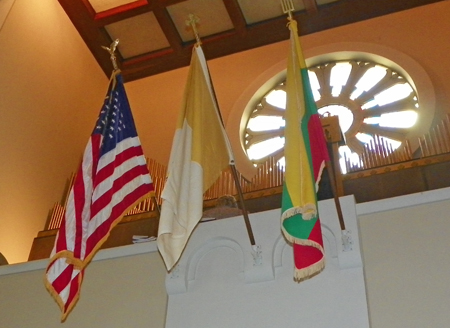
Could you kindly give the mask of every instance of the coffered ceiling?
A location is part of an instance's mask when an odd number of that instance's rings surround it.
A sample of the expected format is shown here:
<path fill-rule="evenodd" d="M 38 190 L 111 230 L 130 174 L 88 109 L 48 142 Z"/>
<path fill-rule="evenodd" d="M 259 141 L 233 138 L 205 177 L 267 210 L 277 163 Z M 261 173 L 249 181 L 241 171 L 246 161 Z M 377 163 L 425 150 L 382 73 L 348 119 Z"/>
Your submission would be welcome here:
<path fill-rule="evenodd" d="M 120 41 L 116 51 L 118 65 L 122 71 L 125 81 L 131 81 L 185 66 L 189 64 L 192 46 L 195 41 L 195 34 L 188 22 L 191 16 L 196 20 L 196 28 L 201 39 L 205 55 L 208 60 L 288 39 L 289 33 L 286 27 L 286 17 L 279 0 L 58 0 L 106 75 L 109 76 L 113 68 L 109 54 L 102 46 L 109 47 L 116 38 Z M 294 16 L 299 23 L 299 32 L 304 35 L 392 13 L 444 0 L 292 0 L 295 9 Z"/>

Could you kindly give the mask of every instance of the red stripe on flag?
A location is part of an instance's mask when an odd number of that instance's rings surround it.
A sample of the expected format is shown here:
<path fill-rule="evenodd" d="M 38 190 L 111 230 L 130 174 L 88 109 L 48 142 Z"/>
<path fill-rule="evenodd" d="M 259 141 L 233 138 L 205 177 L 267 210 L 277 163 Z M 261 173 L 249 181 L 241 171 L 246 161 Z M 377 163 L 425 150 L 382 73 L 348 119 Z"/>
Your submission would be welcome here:
<path fill-rule="evenodd" d="M 70 289 L 68 298 L 64 309 L 66 313 L 73 305 L 73 304 L 76 300 L 79 294 L 80 282 L 82 278 L 82 271 L 80 271 L 80 273 L 74 277 L 73 278 L 70 283 Z"/>
<path fill-rule="evenodd" d="M 323 245 L 323 239 L 322 235 L 320 219 L 318 219 L 315 224 L 312 230 L 308 239 L 317 243 L 321 245 Z"/>
<path fill-rule="evenodd" d="M 99 161 L 101 157 L 101 147 L 103 140 L 103 136 L 102 136 L 98 134 L 93 134 L 90 139 L 91 147 L 91 152 L 92 158 L 90 159 L 91 161 L 86 164 L 88 164 L 92 166 L 91 170 L 90 171 L 91 175 L 91 179 L 95 179 L 95 176 L 97 172 L 98 164 Z"/>
<path fill-rule="evenodd" d="M 308 124 L 308 132 L 310 140 L 311 150 L 311 155 L 315 181 L 318 182 L 320 179 L 321 169 L 323 169 L 325 161 L 329 160 L 329 156 L 328 151 L 326 147 L 326 143 L 320 119 L 317 113 L 310 117 Z"/>
<path fill-rule="evenodd" d="M 319 262 L 323 257 L 322 251 L 317 248 L 309 246 L 302 245 L 294 243 L 293 246 L 295 267 L 299 270 L 303 269 L 308 268 L 314 264 Z"/>
<path fill-rule="evenodd" d="M 66 213 L 72 210 L 75 212 L 75 216 L 74 220 L 75 225 L 74 238 L 74 247 L 73 252 L 75 257 L 80 258 L 81 254 L 81 247 L 83 236 L 82 237 L 83 227 L 83 223 L 82 216 L 86 201 L 85 196 L 85 187 L 83 178 L 84 174 L 81 167 L 80 167 L 75 180 L 73 188 L 73 203 L 69 203 L 68 206 L 69 207 Z M 70 208 L 73 207 L 73 209 Z"/>
<path fill-rule="evenodd" d="M 300 270 L 309 267 L 318 262 L 324 257 L 324 255 L 321 250 L 317 248 L 310 245 L 306 246 L 295 243 L 293 244 L 294 256 L 294 263 L 296 268 Z M 315 242 L 319 245 L 323 245 L 323 243 L 320 220 L 318 219 L 313 227 L 309 236 L 308 240 Z"/>
<path fill-rule="evenodd" d="M 92 205 L 91 214 L 91 218 L 93 218 L 103 209 L 109 204 L 111 203 L 112 198 L 115 194 L 120 192 L 124 185 L 128 183 L 137 177 L 142 175 L 146 173 L 147 168 L 144 166 L 135 166 L 120 176 L 115 179 L 111 188 L 94 202 Z"/>
<path fill-rule="evenodd" d="M 139 198 L 146 195 L 148 191 L 146 185 L 142 185 L 134 190 L 132 193 L 128 194 L 124 198 L 120 203 L 113 207 L 112 211 L 108 219 L 103 222 L 100 226 L 96 228 L 94 232 L 88 238 L 86 245 L 86 257 L 97 247 L 98 241 L 103 239 L 107 235 L 109 235 L 111 228 L 112 224 L 114 224 L 115 218 L 119 215 L 124 212 L 134 203 L 134 199 Z"/>
<path fill-rule="evenodd" d="M 110 163 L 101 169 L 97 173 L 95 177 L 94 185 L 94 189 L 102 182 L 110 177 L 114 172 L 116 168 L 132 158 L 143 155 L 141 147 L 130 147 L 115 155 L 114 160 Z"/>
<path fill-rule="evenodd" d="M 60 250 L 64 250 L 67 249 L 67 239 L 65 225 L 66 225 L 66 221 L 65 217 L 63 217 L 60 229 L 57 234 L 55 245 L 55 249 L 57 254 Z"/>
<path fill-rule="evenodd" d="M 56 292 L 59 294 L 64 290 L 69 283 L 72 277 L 73 270 L 73 266 L 69 265 L 61 272 L 61 273 L 53 282 L 53 286 Z"/>

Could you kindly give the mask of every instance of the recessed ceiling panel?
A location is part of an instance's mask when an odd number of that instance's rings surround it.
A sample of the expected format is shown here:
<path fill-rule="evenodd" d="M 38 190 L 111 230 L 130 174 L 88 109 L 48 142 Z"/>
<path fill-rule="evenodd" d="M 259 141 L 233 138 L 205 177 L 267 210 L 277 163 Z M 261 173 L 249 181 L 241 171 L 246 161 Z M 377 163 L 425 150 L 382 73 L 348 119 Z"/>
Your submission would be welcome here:
<path fill-rule="evenodd" d="M 123 58 L 126 59 L 169 47 L 169 43 L 152 12 L 139 15 L 105 26 L 105 27 L 112 40 L 119 39 L 118 49 Z"/>
<path fill-rule="evenodd" d="M 189 15 L 191 14 L 197 17 L 198 21 L 196 25 L 197 30 L 200 37 L 208 36 L 229 30 L 232 30 L 234 27 L 222 0 L 190 0 L 166 7 L 169 13 L 183 42 L 194 40 L 195 37 L 191 27 L 186 21 L 189 20 Z"/>
<path fill-rule="evenodd" d="M 124 5 L 138 1 L 136 0 L 89 0 L 89 2 L 97 14 L 98 13 L 104 11 Z"/>
<path fill-rule="evenodd" d="M 281 4 L 281 0 L 260 0 L 256 1 L 252 0 L 237 0 L 240 6 L 243 14 L 248 25 L 249 24 L 260 22 L 266 20 L 284 15 Z M 294 11 L 298 11 L 306 9 L 302 0 L 292 0 Z"/>

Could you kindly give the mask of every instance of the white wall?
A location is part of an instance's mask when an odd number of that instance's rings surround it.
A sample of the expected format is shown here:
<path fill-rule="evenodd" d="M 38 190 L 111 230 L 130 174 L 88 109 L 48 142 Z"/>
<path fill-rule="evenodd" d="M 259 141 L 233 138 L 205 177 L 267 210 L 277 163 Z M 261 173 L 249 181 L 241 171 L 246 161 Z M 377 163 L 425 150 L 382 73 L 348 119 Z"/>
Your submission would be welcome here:
<path fill-rule="evenodd" d="M 438 190 L 393 198 L 386 200 L 357 205 L 358 216 L 364 261 L 367 293 L 372 328 L 406 327 L 411 328 L 436 327 L 449 327 L 450 313 L 449 309 L 450 295 L 450 187 Z"/>
<path fill-rule="evenodd" d="M 263 245 L 263 266 L 253 268 L 243 222 L 239 234 L 229 228 L 230 221 L 219 221 L 201 225 L 191 240 L 178 270 L 166 279 L 169 295 L 167 327 L 294 327 L 305 326 L 313 328 L 326 327 L 345 327 L 356 328 L 367 327 L 369 319 L 371 328 L 399 328 L 447 327 L 450 317 L 448 306 L 450 299 L 450 258 L 448 250 L 450 245 L 450 188 L 437 190 L 355 205 L 346 197 L 341 199 L 346 220 L 353 218 L 352 209 L 357 213 L 359 229 L 347 223 L 353 237 L 360 237 L 364 268 L 358 262 L 359 246 L 355 238 L 352 253 L 342 252 L 339 242 L 337 220 L 332 214 L 333 204 L 329 201 L 320 203 L 320 211 L 326 245 L 327 266 L 324 272 L 310 280 L 297 284 L 292 281 L 292 265 L 291 247 L 285 246 L 280 254 L 278 211 L 271 211 L 251 218 L 256 233 L 256 242 Z M 239 224 L 242 218 L 235 218 L 235 224 Z M 333 249 L 333 239 L 336 244 L 336 254 Z M 367 303 L 369 316 L 366 311 Z"/>
<path fill-rule="evenodd" d="M 302 326 L 316 328 L 332 327 L 336 328 L 353 327 L 358 328 L 369 327 L 362 264 L 359 247 L 354 198 L 345 196 L 342 200 L 347 226 L 353 239 L 351 250 L 343 251 L 340 230 L 333 200 L 321 202 L 319 207 L 326 252 L 326 267 L 324 271 L 312 279 L 299 283 L 293 281 L 293 263 L 292 248 L 281 235 L 280 226 L 280 209 L 249 215 L 257 245 L 261 245 L 262 263 L 258 265 L 254 260 L 242 217 L 206 222 L 201 224 L 192 236 L 180 262 L 173 273 L 167 277 L 166 284 L 169 295 L 168 311 L 166 328 L 213 327 L 217 328 L 242 327 L 283 327 L 292 328 Z"/>

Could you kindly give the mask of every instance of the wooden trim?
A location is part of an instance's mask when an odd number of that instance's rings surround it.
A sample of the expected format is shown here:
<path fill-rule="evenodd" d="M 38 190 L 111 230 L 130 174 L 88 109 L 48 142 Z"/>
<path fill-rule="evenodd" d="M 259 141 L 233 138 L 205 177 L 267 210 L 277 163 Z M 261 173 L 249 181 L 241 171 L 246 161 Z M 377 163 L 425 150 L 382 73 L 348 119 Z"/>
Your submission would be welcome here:
<path fill-rule="evenodd" d="M 351 180 L 371 176 L 379 174 L 412 168 L 420 166 L 425 166 L 433 164 L 441 163 L 450 161 L 450 152 L 445 154 L 437 155 L 403 162 L 395 164 L 389 165 L 384 166 L 371 169 L 354 172 L 343 175 L 342 176 L 343 181 Z"/>

